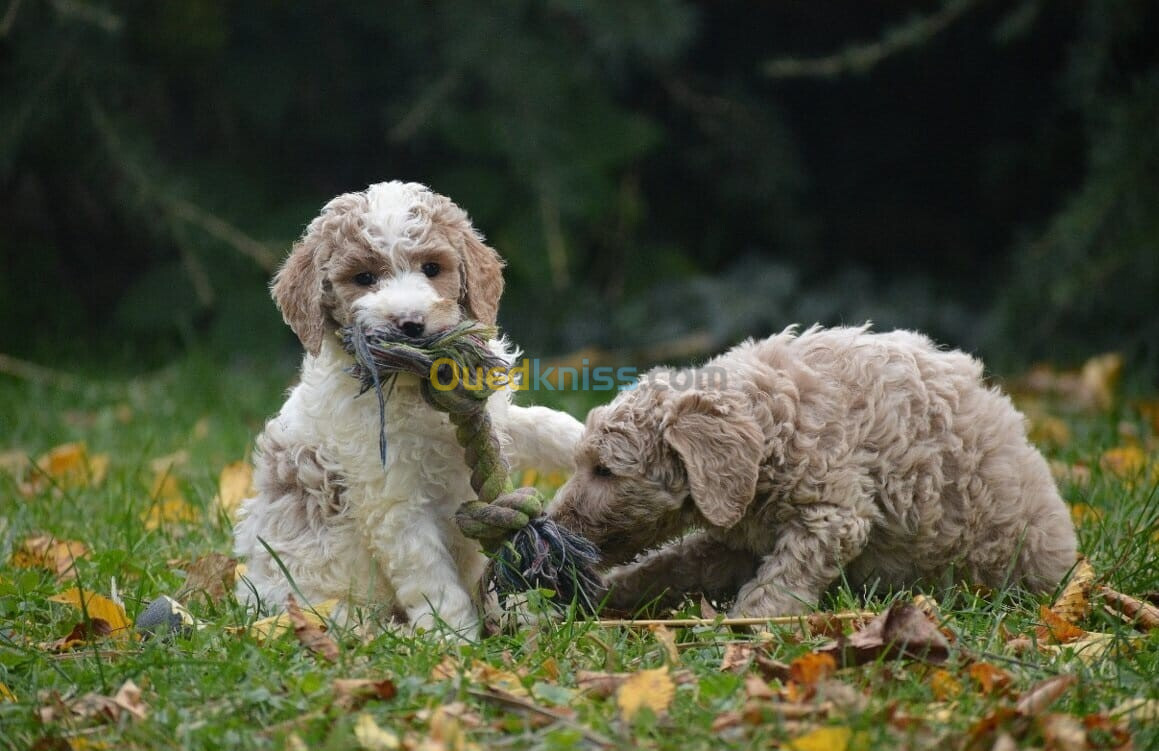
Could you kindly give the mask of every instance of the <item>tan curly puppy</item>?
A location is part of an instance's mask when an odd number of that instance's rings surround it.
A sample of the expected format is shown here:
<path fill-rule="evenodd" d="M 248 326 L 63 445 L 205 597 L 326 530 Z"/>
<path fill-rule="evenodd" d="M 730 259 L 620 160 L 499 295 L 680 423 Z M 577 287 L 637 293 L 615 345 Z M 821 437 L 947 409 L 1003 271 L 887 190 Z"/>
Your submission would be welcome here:
<path fill-rule="evenodd" d="M 911 332 L 870 333 L 867 326 L 827 329 L 814 326 L 798 336 L 794 327 L 762 341 L 748 341 L 695 370 L 654 370 L 609 405 L 592 410 L 576 452 L 578 472 L 558 493 L 551 515 L 599 545 L 609 564 L 624 563 L 664 542 L 663 547 L 608 573 L 612 606 L 631 609 L 650 601 L 669 603 L 692 591 L 734 600 L 733 616 L 767 616 L 805 612 L 843 575 L 855 588 L 876 581 L 888 588 L 963 579 L 992 586 L 1018 585 L 1039 593 L 1054 588 L 1076 560 L 1076 540 L 1072 522 L 1043 458 L 1028 441 L 1024 420 L 1007 396 L 983 383 L 981 362 L 962 352 L 940 350 L 925 336 Z"/>

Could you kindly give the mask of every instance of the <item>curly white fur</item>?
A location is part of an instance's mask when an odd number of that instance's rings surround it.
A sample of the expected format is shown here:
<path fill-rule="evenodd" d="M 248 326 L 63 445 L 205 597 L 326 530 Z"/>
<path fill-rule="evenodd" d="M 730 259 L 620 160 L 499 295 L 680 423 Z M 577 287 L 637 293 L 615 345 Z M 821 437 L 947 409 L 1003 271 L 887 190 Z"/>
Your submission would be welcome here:
<path fill-rule="evenodd" d="M 280 608 L 295 586 L 311 603 L 336 598 L 349 605 L 370 607 L 414 627 L 429 628 L 440 620 L 462 636 L 472 636 L 479 622 L 480 580 L 486 561 L 477 542 L 462 536 L 451 516 L 461 503 L 473 497 L 463 453 L 447 417 L 424 403 L 414 378 L 399 377 L 386 409 L 387 454 L 385 467 L 379 455 L 379 407 L 373 392 L 359 396 L 359 382 L 346 371 L 353 363 L 333 332 L 353 322 L 366 326 L 406 323 L 426 332 L 452 326 L 465 316 L 493 323 L 502 286 L 499 257 L 484 245 L 459 207 L 421 185 L 392 182 L 335 198 L 311 224 L 277 276 L 272 289 L 280 309 L 307 349 L 299 382 L 258 440 L 254 459 L 256 496 L 245 501 L 235 531 L 235 551 L 248 560 L 246 578 L 239 586 L 239 598 L 267 608 Z M 570 468 L 571 451 L 583 427 L 571 416 L 539 407 L 522 408 L 508 403 L 509 391 L 492 396 L 487 407 L 514 467 Z M 498 340 L 492 349 L 509 361 L 516 355 Z"/>
<path fill-rule="evenodd" d="M 812 328 L 797 336 L 793 328 L 764 340 L 746 342 L 695 371 L 654 371 L 608 406 L 591 411 L 577 453 L 577 473 L 560 491 L 550 513 L 600 546 L 610 563 L 622 562 L 691 528 L 698 530 L 608 574 L 613 605 L 633 608 L 655 598 L 668 603 L 696 590 L 735 600 L 733 615 L 756 616 L 797 613 L 815 606 L 822 593 L 843 575 L 856 587 L 875 580 L 895 589 L 956 576 L 993 586 L 1017 584 L 1038 592 L 1053 588 L 1075 562 L 1076 542 L 1072 522 L 1042 456 L 1029 444 L 1023 419 L 1006 396 L 983 383 L 981 362 L 961 352 L 939 350 L 926 337 L 912 332 L 870 333 L 866 328 Z"/>

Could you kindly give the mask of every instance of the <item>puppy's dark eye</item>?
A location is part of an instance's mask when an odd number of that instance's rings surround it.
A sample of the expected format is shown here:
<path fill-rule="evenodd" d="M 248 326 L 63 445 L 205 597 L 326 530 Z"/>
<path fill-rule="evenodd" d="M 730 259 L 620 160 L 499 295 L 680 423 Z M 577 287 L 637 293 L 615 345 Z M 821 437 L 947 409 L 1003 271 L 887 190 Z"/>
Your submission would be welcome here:
<path fill-rule="evenodd" d="M 612 471 L 604 465 L 596 465 L 593 469 L 593 474 L 600 477 L 612 477 L 613 475 Z"/>
<path fill-rule="evenodd" d="M 420 267 L 423 274 L 429 278 L 432 278 L 438 275 L 441 271 L 441 267 L 439 263 L 433 262 L 426 262 Z"/>
<path fill-rule="evenodd" d="M 366 287 L 371 286 L 377 282 L 377 275 L 371 272 L 362 272 L 352 277 L 355 284 Z"/>

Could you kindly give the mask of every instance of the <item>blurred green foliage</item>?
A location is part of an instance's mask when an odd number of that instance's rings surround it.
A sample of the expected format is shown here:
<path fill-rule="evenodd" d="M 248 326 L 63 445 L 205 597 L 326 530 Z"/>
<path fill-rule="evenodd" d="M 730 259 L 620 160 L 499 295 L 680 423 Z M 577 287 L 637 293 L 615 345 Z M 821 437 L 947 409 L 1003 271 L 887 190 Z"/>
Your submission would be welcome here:
<path fill-rule="evenodd" d="M 96 0 L 7 1 L 0 30 L 0 352 L 52 361 L 67 340 L 69 357 L 163 360 L 194 344 L 257 360 L 295 349 L 265 290 L 270 273 L 297 234 L 329 197 L 389 178 L 423 181 L 463 205 L 510 264 L 502 322 L 532 353 L 634 347 L 701 331 L 720 346 L 797 321 L 861 322 L 925 328 L 942 340 L 1014 362 L 1029 357 L 1074 357 L 1118 347 L 1155 364 L 1159 327 L 1159 166 L 1156 158 L 1159 105 L 1155 4 L 1138 0 L 979 2 L 761 4 L 675 0 L 542 0 L 358 3 Z M 770 60 L 840 54 L 845 44 L 882 52 L 878 59 L 825 78 L 767 76 Z"/>

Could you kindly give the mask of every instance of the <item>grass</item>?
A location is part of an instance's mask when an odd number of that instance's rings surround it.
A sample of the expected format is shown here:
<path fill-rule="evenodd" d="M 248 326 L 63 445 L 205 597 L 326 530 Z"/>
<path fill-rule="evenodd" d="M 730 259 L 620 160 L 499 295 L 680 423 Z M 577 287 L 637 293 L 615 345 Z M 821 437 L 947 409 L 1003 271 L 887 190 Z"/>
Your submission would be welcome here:
<path fill-rule="evenodd" d="M 244 458 L 265 417 L 276 410 L 292 368 L 222 370 L 207 357 L 195 357 L 135 380 L 61 385 L 0 377 L 0 452 L 20 451 L 34 457 L 62 443 L 85 440 L 90 453 L 110 456 L 104 481 L 22 489 L 15 472 L 0 470 L 0 680 L 12 696 L 0 701 L 0 748 L 292 748 L 392 748 L 392 738 L 405 748 L 565 748 L 603 746 L 681 749 L 786 745 L 793 737 L 835 748 L 964 748 L 987 718 L 1023 745 L 1063 747 L 1052 724 L 1039 718 L 1029 724 L 1000 713 L 1031 687 L 1056 675 L 1078 676 L 1048 711 L 1088 721 L 1087 742 L 1110 749 L 1122 738 L 1095 721 L 1135 698 L 1159 702 L 1159 630 L 1145 635 L 1097 609 L 1080 624 L 1087 630 L 1109 633 L 1129 647 L 1088 662 L 1065 648 L 1058 654 L 1010 651 L 1006 636 L 1033 633 L 1045 598 L 1012 591 L 980 593 L 961 587 L 938 593 L 942 618 L 956 638 L 951 661 L 939 669 L 919 662 L 876 661 L 835 673 L 844 691 L 828 687 L 837 708 L 809 720 L 792 719 L 753 689 L 757 666 L 734 673 L 719 670 L 724 650 L 750 643 L 785 664 L 811 652 L 824 639 L 781 625 L 760 636 L 709 626 L 670 629 L 608 628 L 572 617 L 454 647 L 432 633 L 416 638 L 334 631 L 341 650 L 334 664 L 315 656 L 290 634 L 262 642 L 236 629 L 254 620 L 229 598 L 188 602 L 205 627 L 167 639 L 92 639 L 64 652 L 48 648 L 81 620 L 79 612 L 49 598 L 72 586 L 123 598 L 130 619 L 159 594 L 177 592 L 191 560 L 230 549 L 229 521 L 213 509 L 219 471 L 229 462 Z M 1159 590 L 1159 497 L 1154 474 L 1119 474 L 1101 469 L 1100 459 L 1135 434 L 1145 446 L 1149 429 L 1128 406 L 1105 412 L 1064 416 L 1070 437 L 1051 449 L 1052 457 L 1091 468 L 1089 481 L 1064 484 L 1067 500 L 1085 510 L 1079 529 L 1081 545 L 1103 584 L 1138 597 Z M 689 673 L 660 713 L 644 710 L 627 720 L 615 700 L 581 692 L 582 671 L 637 673 L 661 667 Z M 74 583 L 44 568 L 15 566 L 23 541 L 40 532 L 86 543 L 90 552 L 76 562 Z M 145 717 L 77 714 L 77 698 L 89 694 L 113 696 L 128 679 L 140 687 Z M 149 529 L 143 520 L 165 496 L 154 460 L 170 455 L 179 495 L 196 516 Z M 970 657 L 1000 667 L 1013 681 L 1008 693 L 978 691 L 967 676 Z M 389 680 L 395 696 L 360 703 L 343 696 L 335 681 L 349 678 Z M 1120 720 L 1137 749 L 1159 748 L 1155 716 Z M 884 609 L 897 594 L 860 602 L 843 590 L 826 607 Z M 781 699 L 794 689 L 783 680 L 759 680 Z M 583 409 L 574 395 L 560 395 L 572 409 Z M 832 728 L 838 735 L 816 735 L 816 728 Z"/>

